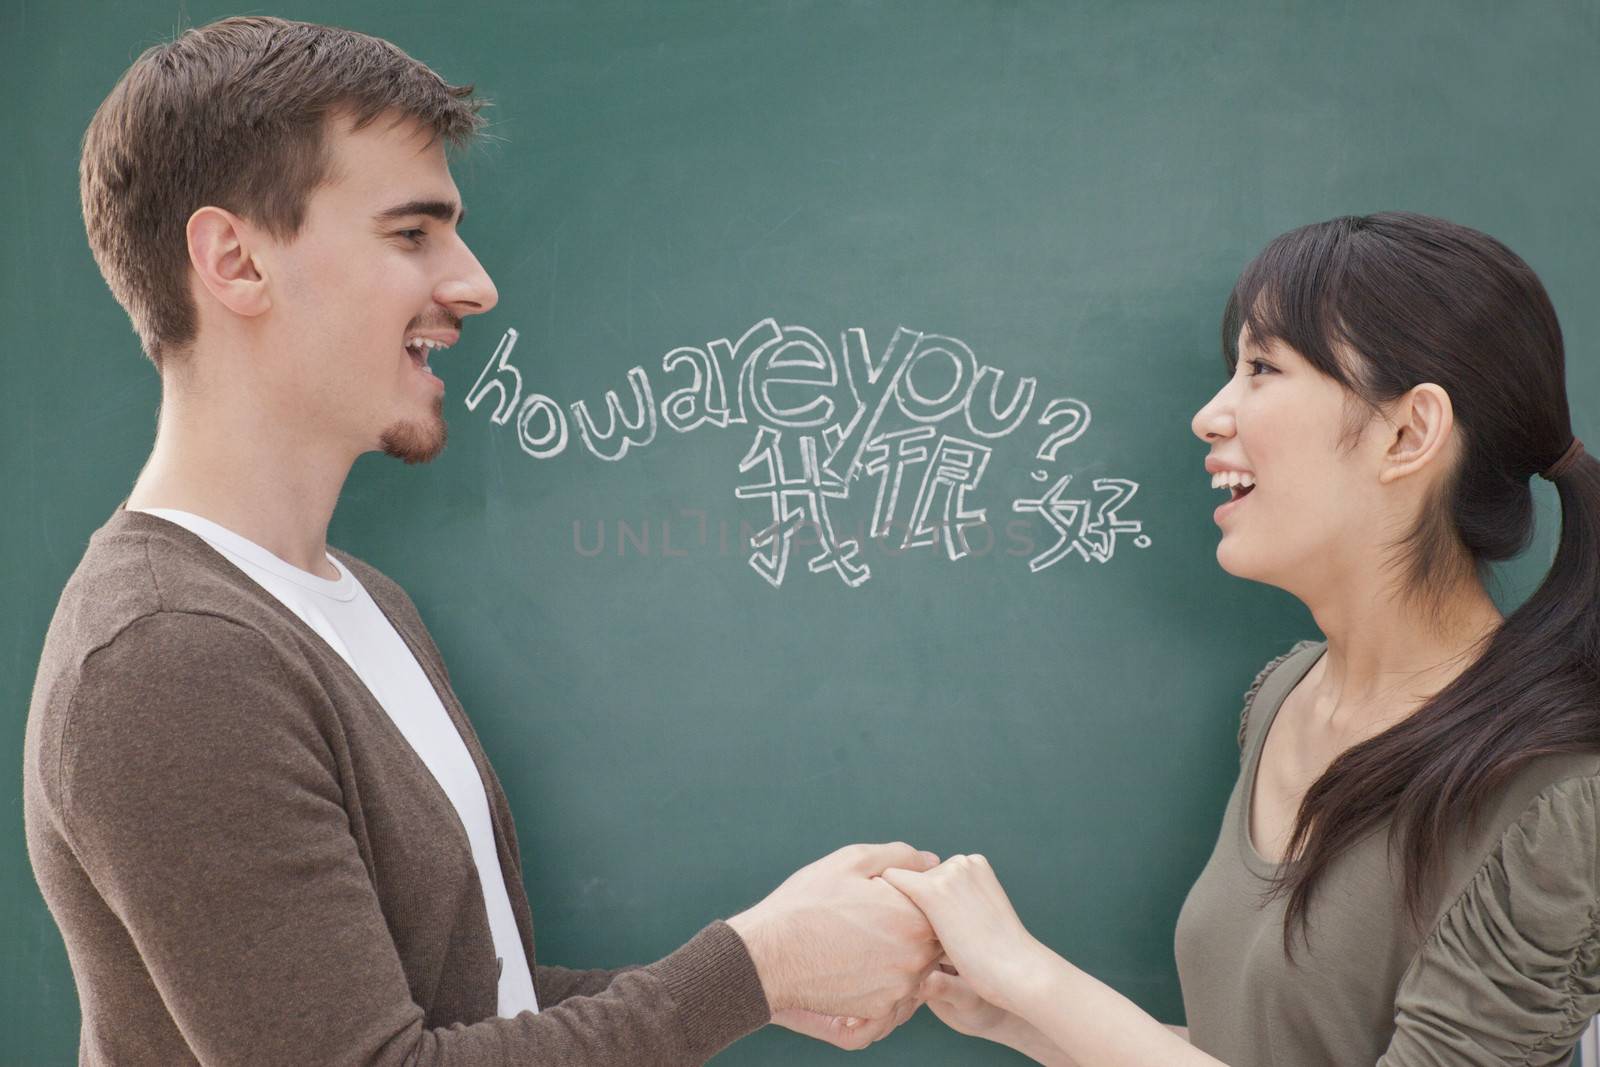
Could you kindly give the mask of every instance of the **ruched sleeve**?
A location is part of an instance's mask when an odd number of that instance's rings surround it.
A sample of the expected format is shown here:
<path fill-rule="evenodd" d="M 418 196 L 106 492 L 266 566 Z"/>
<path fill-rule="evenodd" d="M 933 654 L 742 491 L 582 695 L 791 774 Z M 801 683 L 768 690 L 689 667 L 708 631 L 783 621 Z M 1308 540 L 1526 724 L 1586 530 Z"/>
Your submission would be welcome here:
<path fill-rule="evenodd" d="M 1443 915 L 1403 977 L 1396 995 L 1396 1031 L 1378 1067 L 1459 1067 L 1515 1064 L 1534 1067 L 1564 1063 L 1590 1020 L 1600 1009 L 1600 874 L 1600 777 L 1573 777 L 1554 783 L 1537 796 L 1505 833 L 1458 898 Z"/>

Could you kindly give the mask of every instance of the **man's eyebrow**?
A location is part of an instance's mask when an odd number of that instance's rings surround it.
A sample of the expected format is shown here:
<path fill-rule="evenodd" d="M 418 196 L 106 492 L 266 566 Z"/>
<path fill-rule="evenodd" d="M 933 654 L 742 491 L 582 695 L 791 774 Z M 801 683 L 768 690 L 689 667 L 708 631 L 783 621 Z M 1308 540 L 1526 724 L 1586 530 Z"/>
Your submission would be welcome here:
<path fill-rule="evenodd" d="M 443 222 L 455 221 L 458 226 L 466 219 L 466 209 L 449 200 L 412 200 L 384 210 L 374 216 L 376 221 L 384 223 L 419 215 L 431 217 Z"/>

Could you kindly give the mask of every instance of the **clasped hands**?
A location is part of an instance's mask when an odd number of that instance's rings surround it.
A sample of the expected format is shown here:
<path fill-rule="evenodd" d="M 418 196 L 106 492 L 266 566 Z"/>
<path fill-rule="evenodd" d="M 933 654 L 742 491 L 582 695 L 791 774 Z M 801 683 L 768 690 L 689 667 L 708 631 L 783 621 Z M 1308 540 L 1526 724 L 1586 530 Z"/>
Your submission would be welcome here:
<path fill-rule="evenodd" d="M 926 1002 L 944 1023 L 965 1034 L 994 1038 L 1009 1027 L 1021 1025 L 1009 1003 L 1043 949 L 1022 925 L 992 870 L 982 856 L 956 856 L 944 861 L 903 843 L 847 846 L 799 870 L 759 903 L 728 921 L 749 949 L 777 1024 L 845 1049 L 860 1049 L 889 1034 Z"/>

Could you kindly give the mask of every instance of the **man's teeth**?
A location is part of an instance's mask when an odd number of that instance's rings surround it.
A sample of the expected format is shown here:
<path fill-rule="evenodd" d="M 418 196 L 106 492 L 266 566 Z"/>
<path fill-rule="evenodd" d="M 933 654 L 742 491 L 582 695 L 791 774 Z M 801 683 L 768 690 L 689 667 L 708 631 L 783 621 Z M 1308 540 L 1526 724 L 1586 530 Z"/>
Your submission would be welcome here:
<path fill-rule="evenodd" d="M 1224 471 L 1213 474 L 1211 484 L 1213 489 L 1242 487 L 1249 488 L 1254 486 L 1255 480 L 1252 474 L 1236 471 Z"/>

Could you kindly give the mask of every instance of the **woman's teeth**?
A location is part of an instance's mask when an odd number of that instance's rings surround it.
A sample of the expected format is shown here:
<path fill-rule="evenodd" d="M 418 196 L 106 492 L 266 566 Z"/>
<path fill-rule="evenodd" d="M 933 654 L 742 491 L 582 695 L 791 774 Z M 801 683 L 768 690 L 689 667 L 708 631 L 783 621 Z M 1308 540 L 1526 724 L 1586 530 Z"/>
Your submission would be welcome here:
<path fill-rule="evenodd" d="M 1233 471 L 1224 471 L 1213 474 L 1211 484 L 1213 489 L 1226 488 L 1241 488 L 1246 489 L 1253 488 L 1255 480 L 1253 475 L 1245 472 Z"/>

